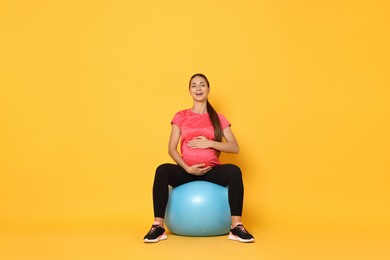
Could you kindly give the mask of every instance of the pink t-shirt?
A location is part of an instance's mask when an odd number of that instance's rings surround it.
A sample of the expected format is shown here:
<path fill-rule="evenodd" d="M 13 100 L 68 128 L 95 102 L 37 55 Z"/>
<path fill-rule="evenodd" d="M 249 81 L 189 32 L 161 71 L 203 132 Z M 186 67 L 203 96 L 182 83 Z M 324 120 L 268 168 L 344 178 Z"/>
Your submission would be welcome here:
<path fill-rule="evenodd" d="M 215 150 L 210 148 L 206 149 L 195 148 L 191 148 L 187 146 L 187 142 L 198 136 L 204 136 L 210 140 L 214 139 L 214 130 L 210 119 L 208 113 L 202 114 L 194 113 L 191 109 L 187 109 L 177 112 L 171 122 L 179 127 L 181 131 L 181 155 L 184 161 L 190 166 L 197 164 L 203 163 L 207 166 L 213 166 L 221 164 L 218 158 L 218 156 Z M 218 114 L 221 124 L 223 130 L 231 125 L 226 118 L 222 114 Z"/>

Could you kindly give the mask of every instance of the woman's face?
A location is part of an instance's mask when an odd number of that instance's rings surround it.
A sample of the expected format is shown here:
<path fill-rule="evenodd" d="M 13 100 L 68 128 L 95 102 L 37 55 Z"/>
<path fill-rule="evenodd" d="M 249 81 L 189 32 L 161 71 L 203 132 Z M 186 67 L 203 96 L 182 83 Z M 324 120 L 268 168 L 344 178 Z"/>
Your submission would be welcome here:
<path fill-rule="evenodd" d="M 190 94 L 195 101 L 203 101 L 207 100 L 209 92 L 209 87 L 206 80 L 203 77 L 197 76 L 191 80 L 189 90 Z"/>

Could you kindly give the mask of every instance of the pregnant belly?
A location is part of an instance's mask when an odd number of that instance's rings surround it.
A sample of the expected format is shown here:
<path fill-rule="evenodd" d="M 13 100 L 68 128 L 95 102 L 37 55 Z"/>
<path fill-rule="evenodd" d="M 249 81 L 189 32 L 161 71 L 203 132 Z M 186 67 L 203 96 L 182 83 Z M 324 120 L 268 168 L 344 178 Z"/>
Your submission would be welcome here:
<path fill-rule="evenodd" d="M 186 164 L 190 166 L 197 164 L 205 164 L 205 166 L 212 166 L 220 164 L 220 163 L 216 154 L 215 150 L 211 149 L 199 149 L 189 148 L 185 150 L 183 150 L 183 154 L 182 157 Z"/>

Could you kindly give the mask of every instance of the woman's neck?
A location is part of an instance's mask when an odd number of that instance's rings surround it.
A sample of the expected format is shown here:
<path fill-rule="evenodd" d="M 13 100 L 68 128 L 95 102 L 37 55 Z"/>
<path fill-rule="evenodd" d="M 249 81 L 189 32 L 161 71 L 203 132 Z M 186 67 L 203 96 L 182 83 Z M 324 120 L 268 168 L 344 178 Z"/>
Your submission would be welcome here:
<path fill-rule="evenodd" d="M 201 102 L 203 103 L 194 103 L 193 107 L 191 108 L 192 112 L 193 112 L 197 114 L 203 114 L 207 113 L 207 103 L 205 102 Z"/>

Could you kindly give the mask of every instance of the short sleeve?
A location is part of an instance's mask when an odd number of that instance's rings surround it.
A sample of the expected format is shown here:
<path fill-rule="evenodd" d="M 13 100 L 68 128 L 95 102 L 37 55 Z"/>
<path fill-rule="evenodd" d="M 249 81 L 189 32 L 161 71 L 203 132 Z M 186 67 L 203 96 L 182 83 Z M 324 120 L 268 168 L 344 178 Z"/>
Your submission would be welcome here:
<path fill-rule="evenodd" d="M 219 114 L 219 118 L 221 123 L 222 129 L 224 129 L 232 125 L 231 124 L 222 114 Z"/>
<path fill-rule="evenodd" d="M 181 124 L 183 120 L 184 116 L 181 110 L 180 112 L 178 112 L 176 113 L 171 121 L 171 124 L 174 124 L 180 128 L 181 126 Z"/>

